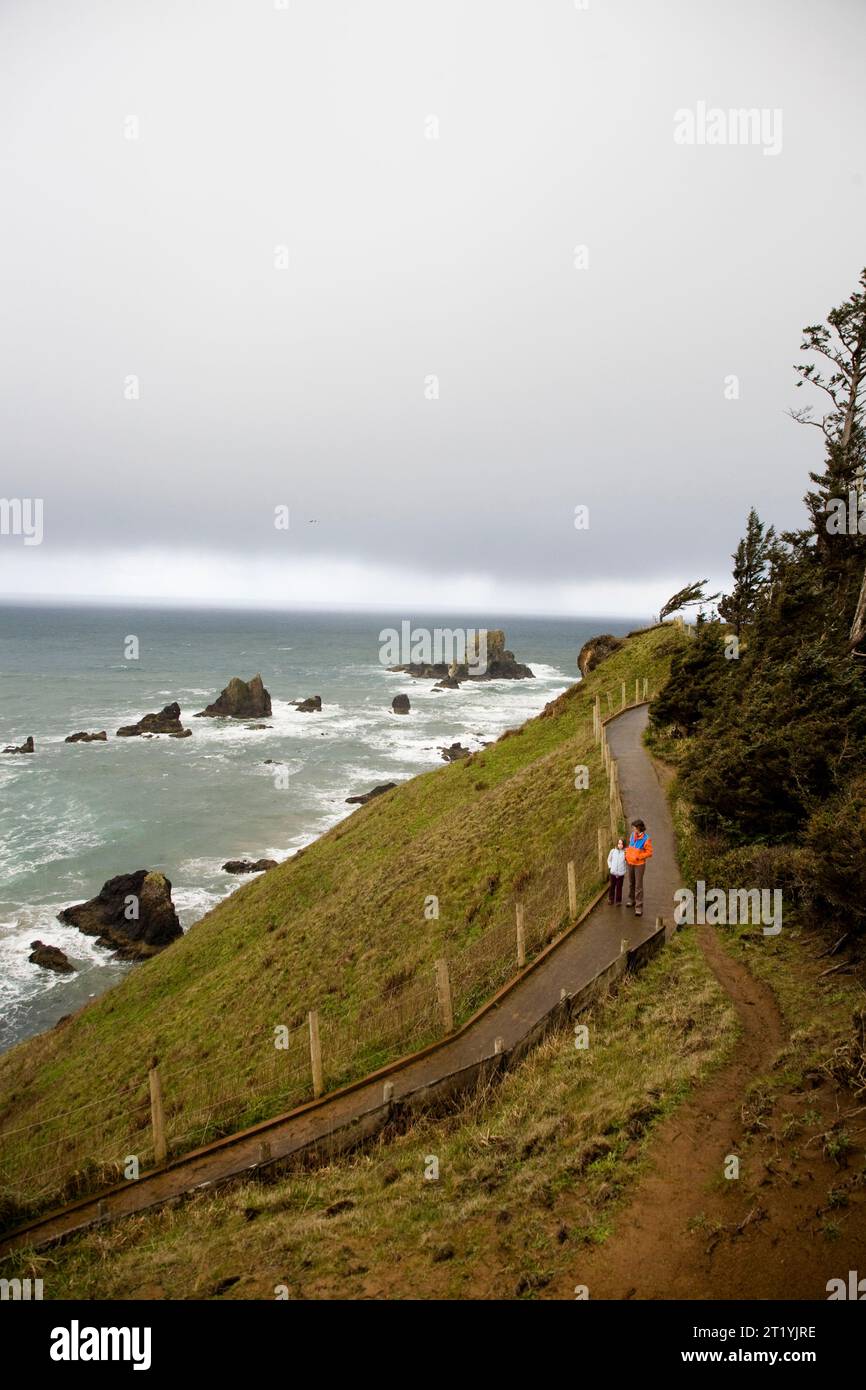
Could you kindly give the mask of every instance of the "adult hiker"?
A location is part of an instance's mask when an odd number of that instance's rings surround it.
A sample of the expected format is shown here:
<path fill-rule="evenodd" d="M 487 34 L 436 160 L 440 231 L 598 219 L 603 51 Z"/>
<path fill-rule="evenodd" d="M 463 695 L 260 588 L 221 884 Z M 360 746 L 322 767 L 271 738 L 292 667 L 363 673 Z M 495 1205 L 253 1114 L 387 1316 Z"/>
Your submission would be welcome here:
<path fill-rule="evenodd" d="M 646 862 L 652 857 L 653 851 L 652 843 L 647 833 L 645 824 L 640 818 L 631 822 L 631 831 L 625 851 L 625 856 L 628 868 L 628 895 L 625 906 L 634 906 L 635 916 L 641 917 L 643 909 L 643 882 Z"/>
<path fill-rule="evenodd" d="M 623 883 L 626 870 L 626 860 L 624 840 L 620 836 L 615 847 L 611 849 L 608 856 L 609 882 L 608 902 L 612 905 L 621 904 Z"/>

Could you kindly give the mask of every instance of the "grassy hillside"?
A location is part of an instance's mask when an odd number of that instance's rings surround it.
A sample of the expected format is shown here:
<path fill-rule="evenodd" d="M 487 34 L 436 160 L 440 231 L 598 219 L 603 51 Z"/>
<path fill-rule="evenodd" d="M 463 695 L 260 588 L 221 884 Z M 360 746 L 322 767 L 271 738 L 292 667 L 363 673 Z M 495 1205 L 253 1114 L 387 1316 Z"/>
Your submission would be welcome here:
<path fill-rule="evenodd" d="M 147 1072 L 152 1056 L 159 1059 L 169 1121 L 169 1136 L 175 1152 L 277 1112 L 310 1097 L 305 1013 L 320 1010 L 327 1089 L 439 1036 L 432 963 L 444 955 L 451 965 L 458 1022 L 514 971 L 513 924 L 516 898 L 525 903 L 528 953 L 533 954 L 567 922 L 566 861 L 575 859 L 581 907 L 597 889 L 596 826 L 607 821 L 606 783 L 591 732 L 591 703 L 596 691 L 613 693 L 616 708 L 622 680 L 631 698 L 636 676 L 659 688 L 680 637 L 669 627 L 642 633 L 535 719 L 470 758 L 419 776 L 361 808 L 302 853 L 236 892 L 158 957 L 135 968 L 123 983 L 50 1031 L 0 1058 L 3 1190 L 8 1221 L 28 1208 L 115 1177 L 126 1154 L 136 1154 L 145 1167 L 151 1159 Z M 590 766 L 590 790 L 574 790 L 576 764 Z M 276 1050 L 274 1028 L 288 1028 L 288 1048 Z M 438 897 L 439 919 L 424 916 L 430 895 Z"/>
<path fill-rule="evenodd" d="M 734 1011 L 708 970 L 691 933 L 681 933 L 643 972 L 623 979 L 616 994 L 581 1017 L 590 1028 L 590 1047 L 578 1052 L 570 1026 L 554 1032 L 488 1094 L 482 1092 L 449 1119 L 422 1116 L 405 1135 L 388 1137 L 362 1153 L 312 1172 L 299 1172 L 267 1185 L 257 1181 L 190 1198 L 179 1207 L 136 1216 L 37 1256 L 21 1254 L 4 1263 L 4 1273 L 44 1278 L 46 1298 L 272 1298 L 281 1284 L 292 1298 L 435 1297 L 532 1297 L 559 1281 L 565 1298 L 580 1276 L 581 1250 L 605 1242 L 614 1226 L 618 1204 L 639 1169 L 643 1148 L 656 1123 L 730 1050 L 738 1031 Z M 439 1180 L 424 1180 L 431 1155 L 439 1160 Z"/>
<path fill-rule="evenodd" d="M 47 1298 L 573 1298 L 574 1285 L 588 1278 L 592 1296 L 605 1296 L 606 1262 L 626 1244 L 635 1218 L 645 1228 L 654 1213 L 630 1207 L 644 1174 L 666 1164 L 665 1123 L 684 1126 L 682 1101 L 726 1071 L 741 1033 L 735 1008 L 709 967 L 693 928 L 685 928 L 654 959 L 581 1017 L 589 1028 L 590 1048 L 577 1051 L 571 1025 L 558 1029 L 494 1087 L 480 1090 L 449 1116 L 420 1115 L 405 1134 L 387 1133 L 360 1152 L 314 1170 L 241 1183 L 83 1234 L 41 1255 L 23 1251 L 4 1262 L 3 1275 L 44 1279 Z M 724 1181 L 720 1151 L 712 1180 L 697 1179 L 678 1194 L 683 1204 L 669 1231 L 673 1270 L 684 1260 L 695 1280 L 692 1297 L 766 1297 L 754 1273 L 765 1269 L 775 1296 L 818 1296 L 827 1273 L 847 1268 L 866 1229 L 863 1140 L 857 1089 L 863 1046 L 851 1033 L 851 1016 L 863 998 L 857 979 L 825 973 L 820 923 L 804 923 L 769 940 L 746 928 L 718 929 L 727 950 L 772 985 L 789 1035 L 773 1065 L 734 1095 L 727 1146 L 742 1157 L 740 1182 Z M 688 861 L 695 835 L 685 805 L 677 803 L 678 831 Z M 812 1271 L 815 1293 L 792 1292 L 791 1278 Z M 747 1215 L 759 1213 L 751 1247 L 742 1235 Z M 438 1179 L 427 1181 L 431 1156 L 438 1160 Z M 671 1296 L 659 1282 L 654 1296 Z"/>

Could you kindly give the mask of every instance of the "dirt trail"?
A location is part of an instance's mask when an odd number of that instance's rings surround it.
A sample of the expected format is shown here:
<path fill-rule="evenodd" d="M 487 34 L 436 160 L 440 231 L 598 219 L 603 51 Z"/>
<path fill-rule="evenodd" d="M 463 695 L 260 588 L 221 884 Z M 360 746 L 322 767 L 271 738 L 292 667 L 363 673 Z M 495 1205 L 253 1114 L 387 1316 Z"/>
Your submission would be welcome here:
<path fill-rule="evenodd" d="M 383 1085 L 393 1086 L 390 1104 L 398 1107 L 402 1100 L 423 1098 L 446 1080 L 473 1080 L 473 1071 L 499 1053 L 495 1066 L 517 1056 L 543 1020 L 603 972 L 622 968 L 621 941 L 632 954 L 655 934 L 655 917 L 671 918 L 674 890 L 678 883 L 673 830 L 664 791 L 641 738 L 647 722 L 647 707 L 639 703 L 606 722 L 610 749 L 618 765 L 622 798 L 627 815 L 643 817 L 652 833 L 655 853 L 646 875 L 644 917 L 600 900 L 570 933 L 551 946 L 488 1006 L 451 1038 L 400 1061 L 348 1088 L 169 1162 L 166 1167 L 50 1214 L 0 1241 L 0 1255 L 23 1244 L 43 1245 L 100 1222 L 147 1209 L 188 1192 L 309 1151 L 335 1152 L 380 1130 L 388 1114 L 383 1115 Z"/>
<path fill-rule="evenodd" d="M 705 1226 L 710 1212 L 736 1227 L 749 1213 L 738 1214 L 743 1203 L 735 1200 L 736 1212 L 732 1212 L 729 1194 L 719 1186 L 736 1186 L 723 1175 L 727 1155 L 743 1155 L 744 1139 L 742 1104 L 751 1081 L 770 1069 L 786 1035 L 773 993 L 724 951 L 711 927 L 695 928 L 707 962 L 738 1011 L 743 1031 L 731 1060 L 657 1129 L 651 1144 L 651 1169 L 633 1190 L 627 1211 L 617 1220 L 615 1235 L 580 1260 L 580 1278 L 594 1298 L 620 1299 L 755 1298 L 780 1296 L 776 1272 L 765 1265 L 751 1270 L 736 1269 L 736 1287 L 726 1291 L 723 1254 L 713 1241 Z"/>

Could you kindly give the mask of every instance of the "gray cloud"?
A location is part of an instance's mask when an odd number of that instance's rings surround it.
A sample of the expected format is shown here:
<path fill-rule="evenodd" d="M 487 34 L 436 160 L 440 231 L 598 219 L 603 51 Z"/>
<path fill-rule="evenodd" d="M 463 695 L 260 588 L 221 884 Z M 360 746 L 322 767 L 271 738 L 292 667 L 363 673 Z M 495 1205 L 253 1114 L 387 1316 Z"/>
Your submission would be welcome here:
<path fill-rule="evenodd" d="M 336 602 L 365 593 L 364 572 L 407 577 L 433 600 L 468 575 L 558 604 L 577 587 L 622 580 L 636 595 L 682 577 L 723 574 L 750 503 L 781 525 L 795 524 L 819 437 L 787 420 L 801 323 L 817 320 L 852 289 L 862 263 L 864 119 L 858 72 L 866 21 L 854 3 L 618 4 L 436 3 L 377 0 L 270 8 L 228 2 L 123 8 L 107 3 L 6 5 L 0 25 L 4 203 L 2 395 L 3 495 L 45 498 L 45 544 L 24 557 L 0 537 L 0 575 L 9 592 L 102 592 L 124 553 L 132 592 L 157 593 L 174 564 L 177 589 L 193 569 L 225 556 L 226 573 L 255 560 L 265 582 L 346 568 L 325 594 Z M 783 111 L 783 150 L 676 146 L 673 112 L 703 102 Z M 290 533 L 273 529 L 274 506 L 291 507 Z M 589 531 L 573 528 L 575 505 L 590 506 Z M 725 377 L 739 377 L 739 400 L 724 399 Z M 138 376 L 140 399 L 124 399 L 124 379 Z M 574 269 L 575 246 L 588 247 L 588 269 Z M 138 118 L 139 139 L 124 139 L 126 117 Z M 439 377 L 439 399 L 424 398 L 429 375 Z M 288 248 L 288 268 L 274 268 L 276 246 Z M 424 138 L 435 115 L 440 138 Z"/>

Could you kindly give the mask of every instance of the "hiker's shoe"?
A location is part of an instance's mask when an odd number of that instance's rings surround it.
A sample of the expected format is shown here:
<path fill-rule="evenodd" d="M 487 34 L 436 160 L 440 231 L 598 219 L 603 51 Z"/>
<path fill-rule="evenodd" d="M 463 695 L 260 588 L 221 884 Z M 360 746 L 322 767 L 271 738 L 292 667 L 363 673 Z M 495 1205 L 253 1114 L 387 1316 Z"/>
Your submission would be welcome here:
<path fill-rule="evenodd" d="M 633 904 L 632 900 L 626 900 L 625 906 L 627 907 L 631 907 L 634 905 Z"/>
<path fill-rule="evenodd" d="M 638 910 L 635 911 L 635 916 L 637 917 L 641 917 L 642 915 L 642 911 Z"/>

